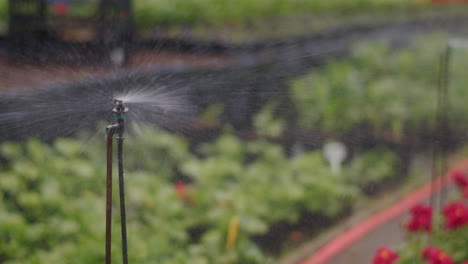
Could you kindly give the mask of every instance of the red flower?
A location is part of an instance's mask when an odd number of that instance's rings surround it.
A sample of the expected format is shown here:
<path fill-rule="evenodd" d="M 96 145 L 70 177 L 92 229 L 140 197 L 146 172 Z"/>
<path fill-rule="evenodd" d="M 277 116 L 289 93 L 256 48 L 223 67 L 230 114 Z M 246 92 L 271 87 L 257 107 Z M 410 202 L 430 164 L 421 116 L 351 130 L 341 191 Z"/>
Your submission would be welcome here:
<path fill-rule="evenodd" d="M 186 189 L 186 185 L 182 182 L 177 182 L 175 185 L 175 189 L 178 197 L 180 198 L 178 199 L 184 200 L 185 198 Z"/>
<path fill-rule="evenodd" d="M 465 172 L 461 170 L 455 170 L 450 173 L 451 177 L 461 189 L 464 189 L 468 187 L 468 178 L 465 174 Z"/>
<path fill-rule="evenodd" d="M 438 248 L 431 246 L 427 246 L 421 253 L 421 255 L 422 259 L 426 261 L 426 263 L 431 264 L 453 264 L 454 262 L 452 258 L 447 254 Z"/>
<path fill-rule="evenodd" d="M 464 198 L 468 199 L 468 187 L 465 187 L 463 190 L 463 195 L 462 193 L 463 198 Z"/>
<path fill-rule="evenodd" d="M 399 257 L 397 253 L 386 247 L 382 247 L 377 250 L 372 263 L 375 264 L 391 264 Z"/>
<path fill-rule="evenodd" d="M 430 206 L 426 206 L 419 204 L 414 206 L 413 206 L 410 211 L 411 215 L 412 213 L 412 218 L 406 223 L 406 227 L 409 231 L 413 231 L 413 232 L 422 230 L 427 231 L 431 231 L 432 225 L 432 209 Z"/>
<path fill-rule="evenodd" d="M 444 214 L 446 218 L 446 222 L 445 227 L 447 229 L 453 229 L 461 227 L 467 224 L 468 224 L 468 207 L 466 206 L 461 202 L 453 202 L 446 204 L 443 210 L 443 214 Z"/>
<path fill-rule="evenodd" d="M 434 4 L 440 5 L 443 4 L 441 5 L 448 4 L 457 4 L 464 3 L 468 2 L 467 0 L 432 0 L 430 1 Z"/>
<path fill-rule="evenodd" d="M 423 260 L 427 260 L 433 258 L 438 255 L 441 251 L 441 250 L 435 247 L 431 246 L 427 246 L 426 249 L 425 247 L 421 253 L 421 256 Z"/>
<path fill-rule="evenodd" d="M 67 15 L 68 11 L 68 4 L 65 2 L 58 1 L 60 2 L 54 2 L 52 8 L 55 15 L 59 16 L 63 16 Z"/>

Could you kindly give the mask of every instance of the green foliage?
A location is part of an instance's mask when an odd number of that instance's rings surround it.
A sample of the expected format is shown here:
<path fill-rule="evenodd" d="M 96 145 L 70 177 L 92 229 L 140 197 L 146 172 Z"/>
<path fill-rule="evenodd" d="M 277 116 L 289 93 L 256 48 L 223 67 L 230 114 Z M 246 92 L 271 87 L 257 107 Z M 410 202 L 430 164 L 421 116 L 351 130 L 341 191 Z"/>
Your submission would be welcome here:
<path fill-rule="evenodd" d="M 281 146 L 262 140 L 246 142 L 230 134 L 223 135 L 214 142 L 201 146 L 197 156 L 190 153 L 185 139 L 165 132 L 143 129 L 138 136 L 126 138 L 125 153 L 130 261 L 136 263 L 194 263 L 268 263 L 272 261 L 251 238 L 255 236 L 267 233 L 272 225 L 279 222 L 295 223 L 302 212 L 307 211 L 332 217 L 336 216 L 344 209 L 352 206 L 355 197 L 359 194 L 358 189 L 346 181 L 347 174 L 333 175 L 319 152 L 309 152 L 291 159 L 286 156 Z M 82 142 L 70 139 L 59 139 L 50 145 L 33 140 L 23 143 L 1 143 L 0 148 L 0 159 L 2 166 L 0 175 L 0 259 L 5 264 L 30 263 L 102 263 L 104 250 L 105 162 L 105 143 L 99 140 L 88 143 L 84 152 Z M 184 197 L 178 196 L 173 183 L 175 176 L 179 172 L 191 178 L 192 183 L 187 184 Z M 233 218 L 239 218 L 239 228 L 234 247 L 227 248 L 226 243 L 229 224 Z M 113 239 L 114 243 L 113 258 L 119 264 L 119 221 L 114 217 Z M 115 217 L 118 210 L 116 198 Z"/>
<path fill-rule="evenodd" d="M 200 116 L 199 119 L 205 122 L 210 123 L 216 123 L 220 122 L 221 117 L 224 110 L 224 105 L 222 104 L 212 104 L 206 108 Z"/>
<path fill-rule="evenodd" d="M 244 41 L 252 39 L 252 30 L 256 32 L 255 39 L 268 39 L 306 33 L 321 28 L 343 24 L 337 22 L 336 17 L 339 16 L 341 21 L 360 21 L 364 18 L 380 19 L 383 17 L 394 20 L 403 17 L 414 17 L 414 10 L 419 10 L 425 13 L 442 12 L 446 9 L 439 6 L 432 8 L 429 1 L 421 0 L 410 1 L 400 0 L 238 0 L 234 1 L 226 0 L 132 0 L 132 7 L 134 11 L 133 21 L 140 33 L 146 34 L 161 29 L 167 34 L 177 36 L 187 33 L 188 28 L 191 35 L 203 38 L 226 37 L 233 41 Z M 83 19 L 89 19 L 96 15 L 99 0 L 71 0 L 68 17 Z M 0 0 L 0 24 L 6 24 L 7 0 Z M 56 18 L 49 8 L 49 15 L 54 19 Z"/>
<path fill-rule="evenodd" d="M 159 25 L 170 25 L 174 26 L 187 25 L 215 25 L 250 24 L 259 20 L 298 15 L 314 15 L 324 13 L 344 13 L 357 12 L 361 13 L 373 10 L 390 10 L 397 9 L 401 10 L 427 4 L 423 2 L 398 0 L 286 0 L 238 0 L 234 1 L 224 0 L 162 0 L 158 1 L 148 0 L 138 0 L 134 2 L 136 18 L 136 23 L 142 28 L 149 28 Z"/>
<path fill-rule="evenodd" d="M 5 25 L 7 24 L 8 12 L 8 0 L 0 0 L 0 26 Z"/>
<path fill-rule="evenodd" d="M 78 18 L 76 17 L 83 18 L 88 18 L 95 15 L 97 12 L 99 4 L 99 0 L 88 0 L 84 1 L 80 0 L 71 0 L 70 3 L 69 14 L 67 15 L 73 17 Z"/>
<path fill-rule="evenodd" d="M 280 137 L 283 133 L 285 128 L 286 123 L 283 119 L 276 117 L 278 116 L 274 111 L 277 106 L 277 103 L 270 103 L 263 107 L 261 111 L 254 116 L 254 121 L 253 121 L 256 132 L 261 136 L 267 138 L 272 138 L 272 139 Z"/>
<path fill-rule="evenodd" d="M 385 45 L 379 43 L 359 45 L 354 48 L 350 59 L 332 61 L 323 68 L 305 76 L 293 82 L 291 88 L 291 95 L 296 105 L 299 116 L 299 126 L 303 129 L 318 129 L 325 132 L 346 133 L 360 127 L 370 127 L 374 133 L 383 137 L 392 137 L 399 138 L 405 130 L 416 132 L 431 129 L 436 113 L 437 80 L 439 64 L 439 56 L 443 50 L 442 39 L 427 38 L 415 42 L 411 47 L 401 51 L 394 51 Z M 467 81 L 467 75 L 462 72 L 467 66 L 467 53 L 462 49 L 458 49 L 451 64 L 451 78 L 449 99 L 451 104 L 450 111 L 453 124 L 461 124 L 466 123 L 466 99 L 468 95 L 464 85 Z"/>
<path fill-rule="evenodd" d="M 158 176 L 169 178 L 173 175 L 176 168 L 182 163 L 191 157 L 189 150 L 189 142 L 184 138 L 175 136 L 168 133 L 161 132 L 156 134 L 151 128 L 145 128 L 141 130 L 140 129 L 138 137 L 145 140 L 135 140 L 126 147 L 126 168 L 131 171 L 140 170 L 155 172 L 157 172 Z"/>
<path fill-rule="evenodd" d="M 382 149 L 373 149 L 353 159 L 349 167 L 348 180 L 354 184 L 364 189 L 368 189 L 371 185 L 381 183 L 387 180 L 395 179 L 397 171 L 398 159 L 394 152 Z M 372 167 L 368 165 L 372 163 Z"/>
<path fill-rule="evenodd" d="M 332 217 L 348 206 L 357 193 L 353 186 L 347 185 L 341 176 L 333 176 L 319 153 L 310 153 L 288 160 L 280 146 L 262 141 L 246 143 L 230 135 L 224 135 L 214 144 L 205 149 L 206 159 L 194 159 L 183 167 L 184 172 L 194 178 L 198 186 L 206 191 L 201 202 L 211 203 L 215 201 L 224 206 L 208 209 L 206 216 L 213 224 L 228 221 L 232 214 L 241 215 L 241 219 L 251 219 L 252 226 L 245 227 L 249 233 L 256 234 L 266 233 L 268 226 L 276 222 L 286 220 L 292 222 L 296 221 L 302 208 L 310 211 L 321 212 Z"/>

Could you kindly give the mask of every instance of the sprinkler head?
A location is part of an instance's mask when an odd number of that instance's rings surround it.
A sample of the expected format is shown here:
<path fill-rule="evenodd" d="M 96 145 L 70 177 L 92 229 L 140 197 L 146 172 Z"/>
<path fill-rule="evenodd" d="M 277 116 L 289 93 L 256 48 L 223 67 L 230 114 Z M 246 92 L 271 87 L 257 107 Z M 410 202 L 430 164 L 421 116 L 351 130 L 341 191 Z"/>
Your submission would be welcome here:
<path fill-rule="evenodd" d="M 115 117 L 118 120 L 117 124 L 110 125 L 106 127 L 106 131 L 108 136 L 111 136 L 118 133 L 121 139 L 124 131 L 124 119 L 128 109 L 125 105 L 122 100 L 114 99 L 115 106 L 112 111 L 114 113 Z"/>
<path fill-rule="evenodd" d="M 118 120 L 123 120 L 125 117 L 126 113 L 128 110 L 128 109 L 125 105 L 122 100 L 114 99 L 114 104 L 115 102 L 116 107 L 112 110 L 115 116 Z"/>

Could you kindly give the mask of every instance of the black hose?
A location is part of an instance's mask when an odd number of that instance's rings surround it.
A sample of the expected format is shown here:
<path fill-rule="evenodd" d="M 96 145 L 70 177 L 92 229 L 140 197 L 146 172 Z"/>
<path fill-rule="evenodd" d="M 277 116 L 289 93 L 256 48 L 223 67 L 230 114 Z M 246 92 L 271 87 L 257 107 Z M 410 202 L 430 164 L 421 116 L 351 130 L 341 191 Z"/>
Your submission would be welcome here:
<path fill-rule="evenodd" d="M 123 140 L 124 142 L 123 133 L 123 129 L 119 132 L 118 143 L 118 169 L 119 179 L 120 201 L 121 224 L 122 246 L 122 250 L 123 264 L 128 264 L 127 245 L 126 219 L 125 203 L 124 182 L 123 159 Z"/>

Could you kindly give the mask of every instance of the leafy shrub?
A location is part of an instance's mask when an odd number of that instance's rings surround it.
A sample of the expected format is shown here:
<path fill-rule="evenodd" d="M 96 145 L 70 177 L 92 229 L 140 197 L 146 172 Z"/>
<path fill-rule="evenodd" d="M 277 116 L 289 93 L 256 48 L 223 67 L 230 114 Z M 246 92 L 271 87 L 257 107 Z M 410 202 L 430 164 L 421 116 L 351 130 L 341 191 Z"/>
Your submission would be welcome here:
<path fill-rule="evenodd" d="M 296 157 L 289 161 L 283 152 L 280 146 L 262 141 L 246 143 L 230 135 L 224 135 L 214 145 L 210 145 L 204 151 L 207 159 L 196 159 L 185 164 L 183 171 L 194 178 L 198 187 L 209 190 L 206 195 L 211 195 L 219 193 L 220 197 L 208 197 L 206 202 L 211 203 L 212 199 L 224 201 L 226 208 L 213 208 L 216 210 L 239 211 L 248 210 L 244 213 L 256 215 L 263 222 L 263 226 L 282 220 L 296 221 L 301 208 L 324 213 L 330 216 L 335 216 L 344 207 L 350 205 L 344 202 L 358 193 L 351 185 L 347 185 L 341 176 L 334 176 L 325 163 L 320 153 L 310 153 Z M 217 216 L 228 217 L 227 213 L 212 213 Z M 214 222 L 226 222 L 215 217 Z M 252 230 L 258 232 L 263 230 Z"/>
<path fill-rule="evenodd" d="M 278 222 L 296 223 L 302 210 L 332 217 L 338 215 L 343 209 L 351 207 L 354 199 L 359 193 L 357 189 L 346 181 L 346 175 L 333 175 L 319 152 L 310 152 L 291 158 L 287 157 L 280 146 L 263 140 L 247 142 L 226 133 L 214 142 L 200 147 L 198 155 L 190 154 L 185 139 L 160 131 L 143 130 L 139 137 L 130 137 L 126 140 L 125 151 L 130 262 L 142 263 L 186 263 L 190 259 L 190 263 L 267 263 L 270 259 L 251 238 L 255 236 L 268 233 L 272 225 Z M 59 139 L 50 145 L 33 140 L 23 143 L 1 143 L 0 148 L 0 159 L 3 169 L 0 173 L 0 233 L 2 240 L 0 247 L 0 258 L 3 263 L 102 263 L 104 255 L 105 157 L 104 142 L 94 141 L 87 144 L 87 151 L 83 152 L 80 141 L 69 139 Z M 114 245 L 113 260 L 120 259 L 118 247 L 120 240 L 117 217 L 114 217 L 113 239 Z M 174 176 L 181 172 L 192 180 L 174 186 Z M 170 164 L 161 170 L 162 163 Z"/>
<path fill-rule="evenodd" d="M 397 9 L 402 10 L 428 4 L 423 2 L 398 0 L 308 0 L 239 0 L 235 1 L 219 0 L 163 0 L 159 1 L 145 0 L 137 0 L 134 3 L 137 24 L 146 29 L 159 25 L 170 25 L 174 26 L 187 25 L 212 25 L 247 24 L 252 23 L 257 20 L 295 15 L 314 15 L 322 13 L 338 13 L 363 12 L 371 10 L 390 10 Z"/>
<path fill-rule="evenodd" d="M 394 51 L 387 46 L 379 43 L 359 45 L 353 49 L 350 59 L 342 60 L 336 60 L 327 64 L 324 68 L 307 75 L 293 82 L 291 88 L 291 95 L 296 105 L 299 116 L 298 124 L 303 130 L 316 129 L 330 133 L 347 133 L 361 127 L 370 128 L 372 132 L 381 137 L 387 137 L 400 138 L 405 131 L 419 132 L 431 130 L 436 114 L 437 81 L 439 62 L 439 56 L 443 50 L 442 41 L 430 38 L 420 40 L 407 49 L 399 51 Z M 457 49 L 451 65 L 449 99 L 450 103 L 449 114 L 454 125 L 466 123 L 466 100 L 468 93 L 464 86 L 467 80 L 467 75 L 462 72 L 467 66 L 466 53 L 463 49 Z"/>
<path fill-rule="evenodd" d="M 374 185 L 393 179 L 397 176 L 398 169 L 398 158 L 393 152 L 382 149 L 373 149 L 366 152 L 352 160 L 349 166 L 348 179 L 350 182 L 364 190 L 372 190 Z M 372 164 L 372 166 L 368 165 Z"/>
<path fill-rule="evenodd" d="M 7 10 L 8 12 L 7 0 L 0 0 L 0 26 L 8 24 L 7 23 L 7 15 L 8 17 Z"/>
<path fill-rule="evenodd" d="M 257 134 L 262 137 L 274 139 L 280 137 L 283 133 L 285 129 L 286 123 L 282 118 L 278 118 L 278 114 L 273 111 L 279 106 L 276 102 L 272 102 L 265 105 L 254 117 L 253 123 Z"/>

